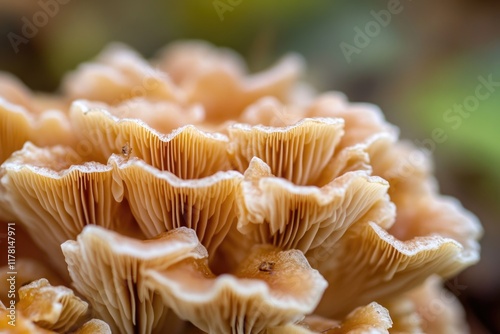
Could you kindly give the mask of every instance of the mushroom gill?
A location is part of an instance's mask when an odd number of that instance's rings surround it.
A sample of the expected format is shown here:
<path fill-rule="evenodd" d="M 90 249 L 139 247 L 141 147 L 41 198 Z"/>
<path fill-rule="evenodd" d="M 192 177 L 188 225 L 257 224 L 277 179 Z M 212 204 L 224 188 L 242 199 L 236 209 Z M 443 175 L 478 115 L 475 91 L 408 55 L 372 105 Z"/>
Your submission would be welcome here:
<path fill-rule="evenodd" d="M 284 179 L 272 176 L 270 167 L 258 158 L 253 158 L 246 172 L 242 187 L 243 195 L 239 204 L 242 214 L 238 223 L 238 230 L 258 243 L 269 243 L 284 249 L 298 249 L 306 253 L 321 245 L 327 240 L 332 245 L 360 218 L 379 200 L 386 196 L 388 185 L 383 179 L 369 176 L 365 171 L 350 172 L 338 177 L 328 184 L 320 188 L 313 186 L 298 186 Z"/>
<path fill-rule="evenodd" d="M 60 244 L 67 240 L 75 239 L 84 227 L 89 224 L 95 224 L 127 234 L 135 234 L 135 229 L 132 216 L 126 202 L 120 203 L 115 201 L 111 191 L 113 180 L 113 171 L 111 167 L 94 162 L 77 163 L 82 162 L 80 157 L 70 148 L 61 146 L 56 146 L 49 149 L 39 148 L 27 142 L 21 150 L 14 153 L 1 167 L 6 172 L 1 181 L 6 191 L 5 195 L 12 210 L 35 242 L 50 256 L 52 263 L 60 273 L 67 273 L 66 266 L 60 250 Z"/>
<path fill-rule="evenodd" d="M 337 93 L 327 93 L 317 96 L 303 112 L 303 117 L 333 117 L 343 119 L 345 124 L 345 134 L 338 146 L 343 148 L 367 141 L 373 136 L 382 133 L 388 134 L 392 136 L 397 136 L 398 130 L 396 127 L 386 122 L 382 112 L 377 106 L 367 103 L 353 103 L 348 101 L 344 94 Z"/>
<path fill-rule="evenodd" d="M 145 277 L 145 272 L 151 268 L 158 270 L 169 267 L 187 258 L 200 258 L 207 253 L 199 243 L 193 230 L 183 227 L 158 235 L 156 238 L 142 241 L 126 237 L 98 226 L 87 226 L 75 241 L 71 240 L 63 243 L 61 247 L 68 265 L 68 270 L 75 287 L 89 302 L 100 317 L 109 324 L 113 332 L 120 333 L 161 333 L 168 329 L 173 332 L 178 322 L 176 318 L 171 316 L 168 305 L 163 303 L 157 291 L 149 286 Z"/>
<path fill-rule="evenodd" d="M 480 224 L 475 216 L 466 210 L 455 200 L 439 195 L 437 184 L 432 174 L 432 162 L 428 152 L 418 148 L 406 141 L 398 140 L 398 132 L 395 127 L 385 122 L 382 114 L 377 107 L 367 104 L 349 104 L 343 95 L 331 94 L 325 94 L 312 103 L 305 115 L 309 117 L 339 117 L 345 120 L 345 133 L 338 146 L 344 149 L 360 145 L 369 157 L 369 164 L 374 175 L 380 176 L 389 182 L 390 186 L 388 193 L 398 209 L 398 214 L 389 232 L 402 240 L 409 240 L 415 237 L 422 237 L 434 235 L 451 238 L 459 242 L 464 247 L 461 256 L 468 256 L 469 266 L 479 260 L 479 246 L 478 241 L 483 232 Z"/>
<path fill-rule="evenodd" d="M 242 175 L 234 171 L 220 171 L 213 175 L 200 179 L 184 180 L 167 171 L 161 171 L 136 158 L 127 159 L 114 154 L 110 159 L 110 163 L 114 168 L 116 175 L 113 185 L 113 192 L 116 200 L 120 202 L 126 197 L 139 226 L 146 237 L 151 238 L 163 232 L 184 226 L 195 230 L 200 241 L 208 250 L 211 255 L 226 236 L 231 226 L 236 223 L 238 212 L 235 203 L 240 196 L 240 186 Z"/>
<path fill-rule="evenodd" d="M 281 251 L 271 246 L 256 246 L 231 274 L 224 274 L 217 277 L 210 271 L 206 258 L 184 260 L 163 271 L 151 269 L 147 274 L 149 284 L 163 296 L 165 302 L 182 318 L 190 321 L 202 330 L 211 333 L 265 333 L 268 328 L 279 326 L 297 321 L 313 311 L 319 301 L 327 283 L 317 271 L 311 268 L 303 254 L 298 250 Z"/>
<path fill-rule="evenodd" d="M 399 294 L 413 287 L 423 284 L 426 278 L 433 274 L 437 274 L 445 279 L 451 277 L 471 264 L 470 260 L 462 256 L 463 247 L 459 243 L 452 239 L 435 236 L 418 237 L 404 242 L 396 239 L 385 230 L 374 222 L 367 221 L 353 226 L 335 246 L 331 249 L 330 256 L 333 266 L 323 273 L 328 281 L 329 286 L 317 311 L 321 314 L 328 316 L 340 315 L 351 308 L 371 300 L 378 300 Z"/>
<path fill-rule="evenodd" d="M 105 162 L 111 154 L 122 154 L 128 157 L 137 157 L 149 164 L 161 170 L 166 170 L 183 179 L 193 179 L 211 175 L 221 170 L 226 170 L 230 168 L 226 152 L 227 137 L 221 134 L 204 132 L 191 125 L 183 126 L 168 134 L 163 134 L 148 126 L 139 119 L 121 119 L 100 108 L 94 108 L 81 101 L 73 103 L 70 117 L 81 140 L 88 144 L 89 155 L 99 161 Z"/>
<path fill-rule="evenodd" d="M 135 97 L 116 104 L 109 104 L 97 101 L 79 100 L 85 107 L 85 110 L 103 110 L 120 119 L 136 119 L 141 121 L 151 128 L 154 128 L 157 132 L 165 134 L 170 132 L 187 124 L 195 124 L 202 123 L 205 119 L 205 112 L 203 106 L 199 104 L 190 105 L 185 107 L 170 101 L 148 99 L 143 97 Z"/>
<path fill-rule="evenodd" d="M 303 185 L 309 185 L 314 184 L 324 168 L 329 164 L 335 152 L 336 146 L 343 134 L 343 120 L 339 119 L 326 118 L 324 119 L 305 119 L 291 126 L 281 128 L 257 126 L 252 127 L 245 124 L 235 124 L 229 128 L 229 136 L 230 142 L 228 150 L 235 168 L 243 172 L 247 169 L 252 157 L 258 157 L 270 166 L 272 172 L 275 176 L 285 178 L 296 184 Z"/>
<path fill-rule="evenodd" d="M 319 94 L 298 79 L 303 61 L 295 55 L 286 56 L 269 70 L 250 75 L 242 59 L 234 52 L 199 42 L 179 42 L 171 45 L 150 62 L 126 46 L 115 44 L 65 77 L 59 94 L 35 94 L 12 77 L 0 74 L 0 223 L 16 222 L 19 232 L 18 284 L 34 281 L 25 291 L 50 291 L 52 297 L 40 303 L 24 295 L 19 305 L 29 311 L 19 313 L 17 331 L 40 333 L 66 332 L 85 333 L 305 333 L 405 333 L 458 331 L 463 324 L 463 316 L 452 297 L 440 304 L 441 316 L 425 308 L 436 296 L 441 297 L 443 280 L 451 277 L 479 260 L 481 224 L 455 200 L 440 195 L 429 154 L 399 138 L 398 129 L 387 122 L 378 106 L 351 102 L 342 94 L 334 92 Z M 80 319 L 83 311 L 55 311 L 60 294 L 77 298 L 68 290 L 42 285 L 42 277 L 77 288 L 95 320 Z M 24 229 L 37 246 L 25 247 Z M 0 306 L 1 315 L 9 311 Z"/>

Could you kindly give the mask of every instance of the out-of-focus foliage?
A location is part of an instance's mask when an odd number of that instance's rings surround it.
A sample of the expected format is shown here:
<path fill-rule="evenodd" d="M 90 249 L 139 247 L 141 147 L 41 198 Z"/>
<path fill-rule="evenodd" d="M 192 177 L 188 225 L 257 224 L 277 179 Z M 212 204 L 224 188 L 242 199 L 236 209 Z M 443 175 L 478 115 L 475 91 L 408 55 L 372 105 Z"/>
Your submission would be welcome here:
<path fill-rule="evenodd" d="M 500 191 L 500 137 L 500 67 L 498 61 L 500 54 L 499 50 L 491 50 L 491 55 L 477 54 L 470 54 L 449 63 L 436 71 L 431 80 L 410 93 L 409 101 L 413 102 L 414 108 L 421 111 L 420 118 L 422 128 L 430 130 L 437 128 L 442 128 L 446 134 L 447 139 L 442 143 L 436 143 L 436 153 L 442 154 L 465 165 L 473 165 L 488 173 L 488 179 L 496 184 L 496 192 Z M 478 77 L 486 78 L 491 77 L 498 87 L 487 97 L 483 100 L 479 100 L 478 107 L 469 112 L 464 108 L 463 117 L 460 113 L 451 111 L 456 103 L 463 105 L 465 99 L 475 95 L 475 89 L 480 83 Z M 488 92 L 484 87 L 480 93 Z M 467 161 L 468 156 L 472 161 Z"/>

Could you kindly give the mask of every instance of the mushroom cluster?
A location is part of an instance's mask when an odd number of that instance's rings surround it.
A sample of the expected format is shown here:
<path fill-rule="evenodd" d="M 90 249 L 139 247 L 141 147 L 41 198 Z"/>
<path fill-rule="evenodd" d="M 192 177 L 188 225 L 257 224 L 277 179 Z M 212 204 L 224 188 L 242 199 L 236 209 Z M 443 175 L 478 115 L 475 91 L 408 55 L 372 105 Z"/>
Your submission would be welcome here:
<path fill-rule="evenodd" d="M 479 260 L 479 239 L 483 230 L 477 219 L 454 199 L 439 194 L 428 153 L 398 138 L 398 129 L 386 122 L 380 110 L 371 104 L 351 103 L 340 93 L 319 94 L 298 79 L 304 65 L 300 57 L 290 54 L 264 73 L 248 74 L 239 55 L 198 41 L 173 43 L 149 62 L 124 45 L 111 45 L 93 61 L 82 65 L 65 77 L 58 94 L 34 94 L 9 74 L 0 75 L 0 222 L 17 222 L 18 233 L 17 247 L 28 249 L 17 258 L 18 282 L 28 284 L 18 289 L 18 327 L 9 327 L 2 315 L 0 326 L 15 333 L 273 333 L 467 333 L 464 314 L 457 300 L 443 289 L 443 282 Z M 8 308 L 0 304 L 0 313 L 5 314 Z"/>

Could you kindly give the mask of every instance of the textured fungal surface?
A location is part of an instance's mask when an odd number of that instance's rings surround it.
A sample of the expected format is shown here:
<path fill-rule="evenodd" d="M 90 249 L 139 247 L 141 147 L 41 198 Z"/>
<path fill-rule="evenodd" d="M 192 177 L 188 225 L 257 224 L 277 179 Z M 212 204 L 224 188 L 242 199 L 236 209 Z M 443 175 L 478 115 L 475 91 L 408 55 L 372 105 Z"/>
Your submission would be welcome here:
<path fill-rule="evenodd" d="M 457 200 L 441 195 L 432 174 L 432 160 L 428 153 L 400 139 L 396 127 L 386 122 L 380 109 L 370 104 L 349 102 L 340 92 L 315 93 L 299 80 L 304 65 L 299 55 L 286 56 L 270 69 L 250 74 L 241 58 L 231 51 L 199 42 L 177 42 L 162 50 L 156 57 L 148 61 L 126 46 L 115 44 L 65 76 L 57 95 L 40 96 L 6 73 L 0 76 L 0 224 L 16 223 L 19 235 L 17 246 L 26 250 L 17 258 L 20 285 L 16 297 L 18 314 L 16 327 L 9 326 L 7 291 L 1 286 L 0 332 L 27 333 L 228 333 L 233 334 L 268 333 L 468 333 L 468 329 L 460 303 L 452 295 L 440 301 L 438 314 L 430 314 L 428 305 L 446 294 L 442 283 L 479 260 L 481 225 Z"/>

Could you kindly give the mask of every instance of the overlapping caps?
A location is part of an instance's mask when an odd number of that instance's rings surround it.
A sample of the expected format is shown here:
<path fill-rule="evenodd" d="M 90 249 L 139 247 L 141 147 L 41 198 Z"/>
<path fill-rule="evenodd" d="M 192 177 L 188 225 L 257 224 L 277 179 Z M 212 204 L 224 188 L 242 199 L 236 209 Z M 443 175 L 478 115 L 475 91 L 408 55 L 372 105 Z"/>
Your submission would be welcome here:
<path fill-rule="evenodd" d="M 397 129 L 386 122 L 376 106 L 349 102 L 339 93 L 319 94 L 298 79 L 303 66 L 299 56 L 287 56 L 269 70 L 248 75 L 241 59 L 232 52 L 196 42 L 184 42 L 171 45 L 149 63 L 125 46 L 113 45 L 95 59 L 66 76 L 58 95 L 33 94 L 13 77 L 2 75 L 0 109 L 0 221 L 16 223 L 18 234 L 17 247 L 25 252 L 17 260 L 19 283 L 33 282 L 19 289 L 18 326 L 9 331 L 99 333 L 454 333 L 468 332 L 460 304 L 441 287 L 446 280 L 479 260 L 478 239 L 483 231 L 476 218 L 453 199 L 439 195 L 428 154 L 399 139 Z M 9 328 L 3 316 L 1 326 Z"/>

